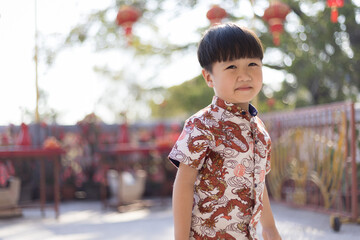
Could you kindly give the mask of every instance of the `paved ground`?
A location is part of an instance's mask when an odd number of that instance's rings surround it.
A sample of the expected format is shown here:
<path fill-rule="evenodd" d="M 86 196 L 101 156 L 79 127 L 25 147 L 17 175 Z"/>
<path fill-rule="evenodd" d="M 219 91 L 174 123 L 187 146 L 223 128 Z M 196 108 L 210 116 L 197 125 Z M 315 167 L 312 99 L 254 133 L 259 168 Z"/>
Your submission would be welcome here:
<path fill-rule="evenodd" d="M 124 213 L 119 213 L 113 209 L 103 210 L 100 202 L 77 202 L 63 203 L 61 206 L 61 215 L 58 220 L 54 219 L 54 212 L 50 209 L 46 211 L 46 217 L 42 218 L 39 209 L 26 209 L 23 213 L 23 217 L 11 219 L 0 219 L 0 240 L 109 240 L 172 240 L 173 224 L 170 202 L 166 200 L 165 204 L 152 204 L 152 207 L 129 211 Z M 346 224 L 341 227 L 341 231 L 338 233 L 333 232 L 329 225 L 329 215 L 314 212 L 291 208 L 272 202 L 272 206 L 279 230 L 282 236 L 283 240 L 341 240 L 360 239 L 360 225 L 354 224 Z"/>

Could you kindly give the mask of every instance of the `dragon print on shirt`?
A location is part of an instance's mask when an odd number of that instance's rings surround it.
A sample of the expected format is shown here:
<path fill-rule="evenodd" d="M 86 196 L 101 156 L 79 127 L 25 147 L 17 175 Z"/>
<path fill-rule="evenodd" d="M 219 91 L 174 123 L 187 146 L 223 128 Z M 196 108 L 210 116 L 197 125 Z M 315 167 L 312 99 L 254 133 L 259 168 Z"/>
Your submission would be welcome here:
<path fill-rule="evenodd" d="M 256 226 L 260 218 L 262 207 L 262 196 L 265 185 L 265 176 L 270 170 L 270 153 L 271 143 L 270 138 L 261 120 L 256 116 L 257 112 L 251 104 L 247 112 L 241 111 L 233 104 L 224 101 L 218 97 L 214 97 L 211 105 L 201 110 L 186 121 L 183 131 L 169 155 L 169 159 L 177 166 L 180 162 L 188 165 L 198 170 L 198 175 L 194 187 L 194 205 L 193 209 L 190 239 L 212 240 L 223 239 L 256 239 Z"/>

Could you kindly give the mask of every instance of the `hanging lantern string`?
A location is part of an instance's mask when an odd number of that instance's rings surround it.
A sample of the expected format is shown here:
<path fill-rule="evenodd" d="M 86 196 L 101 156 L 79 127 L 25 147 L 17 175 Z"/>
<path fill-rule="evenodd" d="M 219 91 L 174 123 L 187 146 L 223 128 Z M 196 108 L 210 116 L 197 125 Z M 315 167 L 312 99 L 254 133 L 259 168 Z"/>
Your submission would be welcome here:
<path fill-rule="evenodd" d="M 344 0 L 327 0 L 327 4 L 331 9 L 331 18 L 330 16 L 331 22 L 336 23 L 338 18 L 338 8 L 340 8 L 344 6 Z"/>
<path fill-rule="evenodd" d="M 140 16 L 140 12 L 134 7 L 125 5 L 120 8 L 117 15 L 116 20 L 117 25 L 121 26 L 124 30 L 125 34 L 126 39 L 127 37 L 128 44 L 131 44 L 132 32 L 132 28 L 133 24 L 137 21 Z"/>
<path fill-rule="evenodd" d="M 279 1 L 275 1 L 271 2 L 269 7 L 265 10 L 263 17 L 264 20 L 268 22 L 271 31 L 273 36 L 273 41 L 276 46 L 280 45 L 280 36 L 283 31 L 283 21 L 284 23 L 286 17 L 290 12 L 291 11 L 290 7 L 286 4 Z"/>

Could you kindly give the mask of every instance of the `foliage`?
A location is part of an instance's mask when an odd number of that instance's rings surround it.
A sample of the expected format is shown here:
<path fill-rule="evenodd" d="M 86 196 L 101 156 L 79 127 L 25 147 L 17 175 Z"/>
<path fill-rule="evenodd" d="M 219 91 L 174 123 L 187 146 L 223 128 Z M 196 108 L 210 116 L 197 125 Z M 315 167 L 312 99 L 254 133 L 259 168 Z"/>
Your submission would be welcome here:
<path fill-rule="evenodd" d="M 281 38 L 282 44 L 278 49 L 282 52 L 282 61 L 279 66 L 284 70 L 293 75 L 289 79 L 283 82 L 282 91 L 284 100 L 289 103 L 294 102 L 296 106 L 300 106 L 312 104 L 319 104 L 350 99 L 355 100 L 357 96 L 360 85 L 359 77 L 360 69 L 355 67 L 360 59 L 360 53 L 358 50 L 360 46 L 360 42 L 359 13 L 360 9 L 359 4 L 355 5 L 354 1 L 346 1 L 344 7 L 339 9 L 339 23 L 332 23 L 330 20 L 330 10 L 326 5 L 325 1 L 287 1 L 293 12 L 293 21 L 288 23 L 286 30 Z M 307 99 L 300 96 L 307 92 L 310 97 Z M 296 95 L 296 99 L 290 100 L 292 95 Z M 298 21 L 297 26 L 293 22 Z M 290 24 L 294 24 L 291 28 Z"/>
<path fill-rule="evenodd" d="M 130 50 L 135 50 L 136 55 L 147 55 L 160 54 L 164 56 L 170 56 L 174 51 L 186 49 L 190 43 L 186 43 L 182 46 L 172 44 L 165 38 L 161 38 L 157 19 L 160 14 L 164 12 L 164 9 L 169 8 L 165 5 L 175 1 L 171 0 L 154 0 L 150 1 L 144 0 L 114 0 L 113 4 L 106 8 L 101 10 L 95 11 L 86 16 L 84 20 L 71 29 L 67 36 L 63 45 L 59 46 L 61 48 L 89 43 L 94 46 L 96 51 L 103 51 L 109 49 L 116 49 L 121 48 L 125 51 Z M 127 40 L 124 36 L 123 29 L 115 24 L 115 19 L 118 9 L 124 5 L 131 5 L 138 9 L 141 13 L 141 17 L 136 25 L 141 25 L 143 31 L 149 32 L 157 38 L 147 38 L 143 36 L 139 36 L 133 32 L 130 49 Z M 196 0 L 185 0 L 177 3 L 176 9 L 170 13 L 169 18 L 174 18 L 183 7 L 190 8 L 194 6 L 197 2 Z"/>
<path fill-rule="evenodd" d="M 193 79 L 185 82 L 179 85 L 168 88 L 165 93 L 167 98 L 161 103 L 157 105 L 153 100 L 150 104 L 154 117 L 173 117 L 180 116 L 185 117 L 196 112 L 201 109 L 207 106 L 211 101 L 213 94 L 214 96 L 213 90 L 206 85 L 201 74 Z"/>
<path fill-rule="evenodd" d="M 261 93 L 259 97 L 260 109 L 269 110 L 297 107 L 351 99 L 355 101 L 358 96 L 360 84 L 360 69 L 356 65 L 360 59 L 359 47 L 360 43 L 360 4 L 358 0 L 346 1 L 343 7 L 339 9 L 339 23 L 331 23 L 330 18 L 330 8 L 326 6 L 326 1 L 309 0 L 305 1 L 293 0 L 281 0 L 290 6 L 292 11 L 288 16 L 285 25 L 285 30 L 281 37 L 281 45 L 277 47 L 272 43 L 272 37 L 267 24 L 262 19 L 263 12 L 268 6 L 270 1 L 263 0 L 249 1 L 253 3 L 254 16 L 239 11 L 239 5 L 244 1 L 230 0 L 223 0 L 221 5 L 228 13 L 228 20 L 238 22 L 254 29 L 260 37 L 265 47 L 265 54 L 264 65 L 268 67 L 282 71 L 285 76 L 281 89 Z M 98 51 L 106 51 L 112 49 L 120 49 L 126 55 L 140 63 L 139 68 L 145 65 L 151 65 L 159 72 L 164 66 L 169 64 L 174 53 L 193 49 L 197 42 L 192 40 L 180 44 L 172 41 L 163 33 L 158 24 L 176 18 L 183 13 L 200 6 L 211 6 L 206 1 L 196 0 L 177 1 L 173 0 L 138 0 L 134 1 L 126 0 L 116 0 L 112 5 L 105 9 L 93 12 L 70 31 L 63 45 L 59 49 L 80 44 L 90 43 Z M 122 69 L 122 74 L 113 75 L 114 70 L 104 67 L 97 67 L 98 72 L 107 72 L 107 76 L 122 82 L 124 87 L 129 89 L 126 94 L 134 97 L 134 101 L 145 103 L 149 101 L 153 116 L 162 117 L 167 116 L 184 116 L 207 105 L 212 91 L 208 89 L 199 76 L 186 83 L 166 89 L 152 86 L 140 87 L 136 78 L 128 80 L 126 74 L 127 68 Z M 135 6 L 143 13 L 136 27 L 142 31 L 135 31 L 130 46 L 114 20 L 119 7 L 126 4 Z M 155 94 L 160 94 L 165 99 L 163 104 L 156 103 L 152 99 Z M 270 97 L 275 99 L 275 106 L 271 108 L 265 104 Z M 158 58 L 163 59 L 155 65 L 149 64 Z M 199 37 L 205 26 L 198 26 Z M 156 78 L 155 74 L 148 77 L 149 82 Z"/>

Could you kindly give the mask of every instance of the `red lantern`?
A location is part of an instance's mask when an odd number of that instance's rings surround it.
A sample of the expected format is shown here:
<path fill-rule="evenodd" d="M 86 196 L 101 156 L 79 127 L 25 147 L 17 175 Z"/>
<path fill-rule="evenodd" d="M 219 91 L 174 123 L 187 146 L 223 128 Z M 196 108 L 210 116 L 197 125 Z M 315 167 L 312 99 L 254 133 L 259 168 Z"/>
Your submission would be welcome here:
<path fill-rule="evenodd" d="M 135 8 L 131 6 L 124 6 L 119 9 L 116 19 L 116 22 L 118 25 L 123 27 L 125 31 L 125 34 L 127 37 L 131 36 L 132 32 L 132 25 L 137 21 L 140 16 L 140 15 L 139 11 Z"/>
<path fill-rule="evenodd" d="M 279 1 L 273 1 L 267 9 L 265 10 L 263 18 L 266 22 L 267 21 L 270 27 L 270 31 L 272 32 L 273 36 L 273 40 L 274 44 L 278 46 L 280 43 L 280 36 L 283 31 L 283 22 L 284 22 L 287 15 L 291 10 L 288 5 L 283 3 Z"/>
<path fill-rule="evenodd" d="M 31 137 L 30 135 L 28 126 L 24 123 L 21 124 L 21 129 L 19 134 L 17 138 L 16 144 L 18 145 L 25 146 L 30 146 L 32 144 Z"/>
<path fill-rule="evenodd" d="M 211 24 L 211 25 L 215 25 L 221 23 L 222 19 L 226 17 L 227 15 L 226 11 L 222 8 L 217 5 L 213 5 L 211 9 L 208 11 L 206 15 L 209 20 L 210 20 Z"/>
<path fill-rule="evenodd" d="M 343 7 L 344 3 L 344 0 L 327 0 L 327 4 L 331 9 L 331 21 L 334 23 L 338 22 L 337 21 L 338 16 L 338 12 L 337 8 L 342 7 Z"/>

